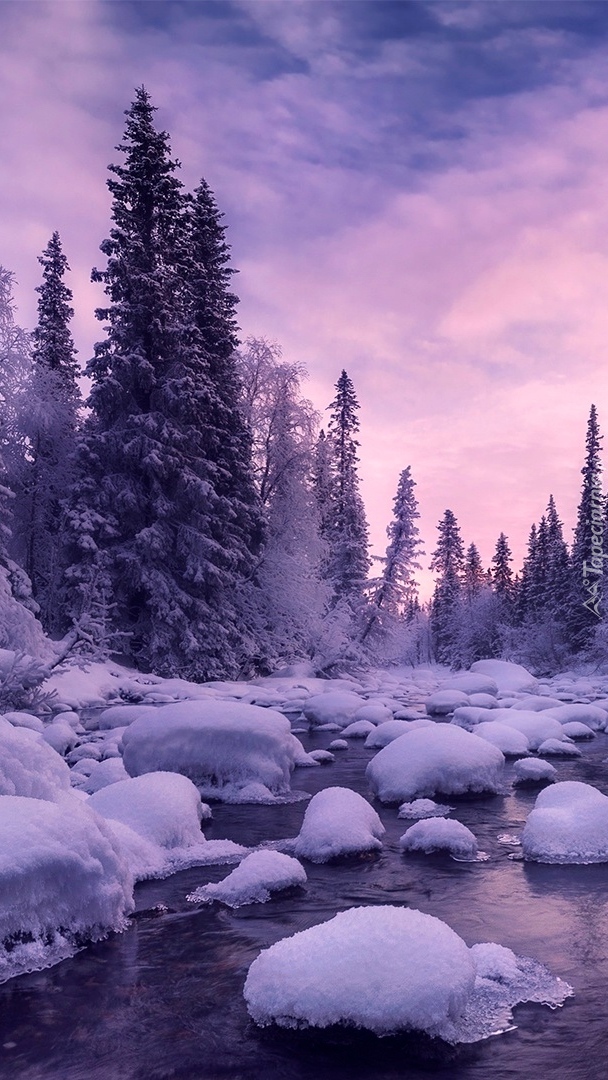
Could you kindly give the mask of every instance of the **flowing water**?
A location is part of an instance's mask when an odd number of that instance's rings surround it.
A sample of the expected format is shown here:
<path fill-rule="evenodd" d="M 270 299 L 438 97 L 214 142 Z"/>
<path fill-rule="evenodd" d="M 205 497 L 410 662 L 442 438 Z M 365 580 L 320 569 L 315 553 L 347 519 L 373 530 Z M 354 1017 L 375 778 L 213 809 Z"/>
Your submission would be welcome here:
<path fill-rule="evenodd" d="M 0 1077 L 15 1080 L 221 1080 L 406 1080 L 434 1076 L 458 1080 L 545 1080 L 595 1080 L 608 1074 L 608 866 L 542 866 L 509 859 L 519 849 L 498 837 L 520 833 L 536 792 L 519 790 L 509 795 L 453 801 L 456 817 L 474 831 L 489 861 L 459 864 L 445 855 L 401 855 L 397 841 L 411 822 L 398 820 L 396 810 L 378 807 L 387 830 L 383 853 L 320 866 L 306 864 L 308 887 L 233 911 L 216 904 L 199 908 L 184 899 L 197 885 L 226 876 L 227 867 L 194 869 L 137 887 L 137 916 L 124 934 L 115 935 L 45 972 L 20 977 L 0 987 Z M 556 1011 L 537 1004 L 515 1008 L 515 1029 L 473 1045 L 451 1048 L 417 1037 L 376 1038 L 342 1030 L 296 1033 L 256 1028 L 249 1018 L 241 995 L 248 967 L 260 950 L 278 939 L 318 923 L 351 906 L 389 904 L 412 906 L 444 920 L 470 944 L 492 940 L 540 961 L 574 987 L 575 995 Z M 209 838 L 228 838 L 250 845 L 297 834 L 306 803 L 275 806 L 214 806 L 214 821 L 204 830 Z M 292 785 L 312 793 L 327 785 L 348 786 L 367 795 L 363 766 L 374 754 L 354 741 L 332 766 L 297 771 Z M 608 736 L 601 735 L 583 749 L 583 759 L 558 762 L 559 779 L 580 779 L 608 792 Z M 303 737 L 307 748 L 327 747 L 331 735 Z"/>

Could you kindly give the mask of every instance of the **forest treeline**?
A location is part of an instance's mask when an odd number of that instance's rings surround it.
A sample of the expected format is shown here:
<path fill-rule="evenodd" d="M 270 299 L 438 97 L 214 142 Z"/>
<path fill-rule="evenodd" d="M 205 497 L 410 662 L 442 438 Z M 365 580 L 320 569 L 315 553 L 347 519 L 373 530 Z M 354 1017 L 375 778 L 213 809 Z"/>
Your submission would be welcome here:
<path fill-rule="evenodd" d="M 351 664 L 433 661 L 461 667 L 483 657 L 516 658 L 543 672 L 579 659 L 602 661 L 608 640 L 602 597 L 604 551 L 608 553 L 606 502 L 601 490 L 601 437 L 594 405 L 588 422 L 581 497 L 572 545 L 567 545 L 553 497 L 531 530 L 523 568 L 515 575 L 508 537 L 501 531 L 490 567 L 484 568 L 475 543 L 465 548 L 455 513 L 446 509 L 430 559 L 436 586 L 430 603 L 420 604 L 415 576 L 423 555 L 414 478 L 405 466 L 398 480 L 385 557 L 372 563 L 359 481 L 358 400 L 350 376 L 341 371 L 325 425 L 302 391 L 306 372 L 265 338 L 239 342 L 229 245 L 216 198 L 203 178 L 192 193 L 184 189 L 167 133 L 157 128 L 153 103 L 143 86 L 127 111 L 119 164 L 109 165 L 112 202 L 110 234 L 101 244 L 106 266 L 91 273 L 106 297 L 96 314 L 103 334 L 84 370 L 78 363 L 70 326 L 73 315 L 68 262 L 57 231 L 42 252 L 37 325 L 30 335 L 16 322 L 11 271 L 0 267 L 0 647 L 41 656 L 51 640 L 95 657 L 120 654 L 141 668 L 197 680 L 246 677 L 306 658 L 320 673 Z M 88 401 L 81 398 L 82 374 L 90 378 Z"/>

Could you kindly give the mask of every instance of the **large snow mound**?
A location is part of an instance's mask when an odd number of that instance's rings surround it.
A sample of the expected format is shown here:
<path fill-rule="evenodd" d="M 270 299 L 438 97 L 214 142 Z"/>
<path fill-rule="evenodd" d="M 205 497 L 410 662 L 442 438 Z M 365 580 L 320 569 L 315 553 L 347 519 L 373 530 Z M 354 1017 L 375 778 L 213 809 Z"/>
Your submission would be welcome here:
<path fill-rule="evenodd" d="M 0 982 L 26 971 L 41 970 L 75 953 L 85 940 L 97 940 L 111 930 L 124 929 L 127 915 L 133 908 L 133 879 L 119 844 L 106 822 L 75 796 L 68 794 L 53 802 L 18 796 L 0 796 Z"/>
<path fill-rule="evenodd" d="M 511 691 L 516 692 L 534 692 L 537 687 L 537 679 L 524 667 L 514 663 L 493 659 L 479 660 L 471 665 L 471 672 L 477 673 L 488 676 L 494 680 L 499 692 Z"/>
<path fill-rule="evenodd" d="M 444 922 L 418 911 L 391 906 L 354 908 L 340 913 L 331 920 L 280 941 L 260 954 L 250 967 L 244 990 L 248 1009 L 255 1022 L 262 1026 L 273 1022 L 283 1027 L 314 1026 L 322 1028 L 341 1023 L 365 1028 L 379 1034 L 412 1029 L 440 1036 L 447 1020 L 454 1020 L 461 1014 L 475 983 L 475 966 L 465 942 Z"/>
<path fill-rule="evenodd" d="M 367 748 L 381 749 L 400 736 L 420 727 L 432 726 L 435 722 L 427 718 L 422 718 L 409 721 L 396 719 L 387 721 L 380 724 L 366 738 L 364 745 Z"/>
<path fill-rule="evenodd" d="M 307 880 L 306 872 L 297 860 L 285 854 L 270 850 L 262 850 L 250 853 L 228 876 L 218 883 L 203 885 L 187 896 L 190 902 L 211 902 L 216 900 L 234 908 L 246 904 L 267 902 L 272 893 L 291 887 L 304 885 Z"/>
<path fill-rule="evenodd" d="M 123 759 L 126 770 L 133 777 L 149 772 L 166 771 L 181 773 L 192 780 L 206 797 L 221 799 L 227 796 L 234 799 L 235 793 L 242 792 L 247 799 L 246 790 L 255 784 L 252 801 L 270 801 L 290 793 L 290 776 L 298 757 L 304 754 L 303 747 L 291 732 L 289 721 L 272 709 L 234 702 L 200 700 L 183 702 L 158 708 L 154 715 L 135 719 L 123 734 Z"/>
<path fill-rule="evenodd" d="M 70 791 L 70 770 L 60 754 L 44 741 L 42 736 L 27 728 L 14 727 L 4 718 L 0 717 L 0 795 L 13 795 L 43 800 L 56 800 L 61 794 Z"/>
<path fill-rule="evenodd" d="M 512 1027 L 511 1007 L 522 1001 L 533 1001 L 558 1006 L 572 993 L 572 988 L 532 959 L 520 957 L 493 942 L 469 947 L 445 922 L 416 910 L 389 906 L 352 908 L 319 925 L 282 940 L 261 953 L 251 965 L 243 991 L 249 1012 L 260 1027 L 273 1023 L 286 1028 L 307 1027 L 325 1028 L 337 1024 L 363 1028 L 379 1035 L 414 1030 L 455 1043 L 471 1043 Z"/>
<path fill-rule="evenodd" d="M 608 798 L 593 786 L 577 781 L 563 781 L 543 790 L 537 797 L 534 808 L 528 817 L 522 835 L 522 847 L 524 858 L 534 861 L 552 863 L 595 863 L 608 861 Z"/>
<path fill-rule="evenodd" d="M 294 855 L 319 863 L 325 862 L 337 856 L 381 849 L 385 829 L 376 811 L 363 797 L 350 789 L 339 787 L 330 787 L 318 792 L 312 799 L 307 807 L 301 829 L 294 846 Z"/>
<path fill-rule="evenodd" d="M 573 703 L 573 704 L 560 705 L 551 709 L 547 714 L 558 721 L 563 725 L 572 722 L 579 722 L 585 724 L 595 731 L 605 731 L 608 720 L 608 712 L 594 704 Z"/>
<path fill-rule="evenodd" d="M 420 728 L 400 737 L 381 750 L 367 765 L 366 775 L 373 792 L 385 803 L 399 803 L 421 797 L 431 797 L 437 794 L 463 794 L 469 792 L 482 792 L 497 793 L 502 787 L 505 758 L 499 749 L 488 742 L 452 724 L 440 724 L 433 727 Z"/>

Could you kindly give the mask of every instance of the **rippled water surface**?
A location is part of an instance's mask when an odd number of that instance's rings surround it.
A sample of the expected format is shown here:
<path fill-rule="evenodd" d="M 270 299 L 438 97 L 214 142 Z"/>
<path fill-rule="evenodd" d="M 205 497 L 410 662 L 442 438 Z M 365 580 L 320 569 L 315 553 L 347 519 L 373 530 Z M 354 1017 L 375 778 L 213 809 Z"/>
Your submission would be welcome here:
<path fill-rule="evenodd" d="M 227 868 L 191 869 L 164 881 L 141 884 L 137 891 L 138 916 L 129 929 L 44 972 L 18 978 L 0 987 L 0 1076 L 20 1080 L 159 1080 L 172 1077 L 206 1080 L 404 1080 L 432 1075 L 446 1078 L 596 1080 L 608 1073 L 608 1023 L 605 1016 L 608 985 L 608 865 L 567 867 L 526 864 L 508 858 L 518 848 L 498 840 L 500 834 L 519 834 L 536 794 L 522 791 L 504 796 L 456 801 L 454 816 L 473 830 L 490 861 L 460 864 L 443 855 L 401 855 L 397 841 L 411 822 L 398 820 L 396 810 L 378 807 L 387 829 L 383 853 L 324 866 L 306 864 L 308 887 L 233 911 L 219 905 L 197 908 L 184 899 L 197 885 L 224 877 Z M 495 941 L 537 959 L 574 986 L 575 994 L 560 1010 L 526 1004 L 515 1009 L 516 1029 L 472 1046 L 451 1048 L 410 1037 L 377 1039 L 337 1030 L 325 1034 L 259 1031 L 248 1018 L 241 992 L 249 965 L 262 948 L 287 935 L 331 918 L 336 912 L 355 905 L 388 903 L 415 907 L 448 922 L 469 943 Z M 250 845 L 297 834 L 306 803 L 277 806 L 214 806 L 214 821 L 205 831 L 208 838 L 228 838 Z M 354 741 L 332 766 L 297 771 L 293 784 L 312 793 L 327 785 L 345 785 L 368 795 L 363 768 L 373 754 Z M 608 735 L 583 748 L 583 760 L 556 762 L 561 779 L 580 779 L 607 791 Z M 327 733 L 303 740 L 309 748 L 327 746 L 332 736 Z M 168 913 L 153 913 L 159 903 L 168 906 Z"/>

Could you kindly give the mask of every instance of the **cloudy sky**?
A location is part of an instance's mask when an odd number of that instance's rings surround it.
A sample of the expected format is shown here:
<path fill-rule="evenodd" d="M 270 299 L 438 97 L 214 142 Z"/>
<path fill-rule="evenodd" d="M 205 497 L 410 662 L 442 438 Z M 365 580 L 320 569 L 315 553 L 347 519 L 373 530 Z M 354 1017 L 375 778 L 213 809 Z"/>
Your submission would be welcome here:
<path fill-rule="evenodd" d="M 237 0 L 131 2 L 127 0 L 0 0 L 0 262 L 16 272 L 19 322 L 33 327 L 39 253 L 57 228 L 70 261 L 77 313 L 74 330 L 83 363 L 100 333 L 92 314 L 102 295 L 89 276 L 109 227 L 109 198 L 105 182 L 135 85 L 146 84 L 190 188 L 204 175 L 225 214 L 238 281 L 242 335 L 266 336 L 309 370 L 306 393 L 323 411 L 343 367 L 353 379 L 361 405 L 361 476 L 375 550 L 382 553 L 399 472 L 409 463 L 416 481 L 426 553 L 435 547 L 437 521 L 449 506 L 459 519 L 465 543 L 475 540 L 488 563 L 500 530 L 508 533 L 519 566 L 531 522 L 539 518 L 552 492 L 570 535 L 579 495 L 586 420 L 594 401 L 604 430 L 608 424 L 608 6 L 603 0 Z"/>

